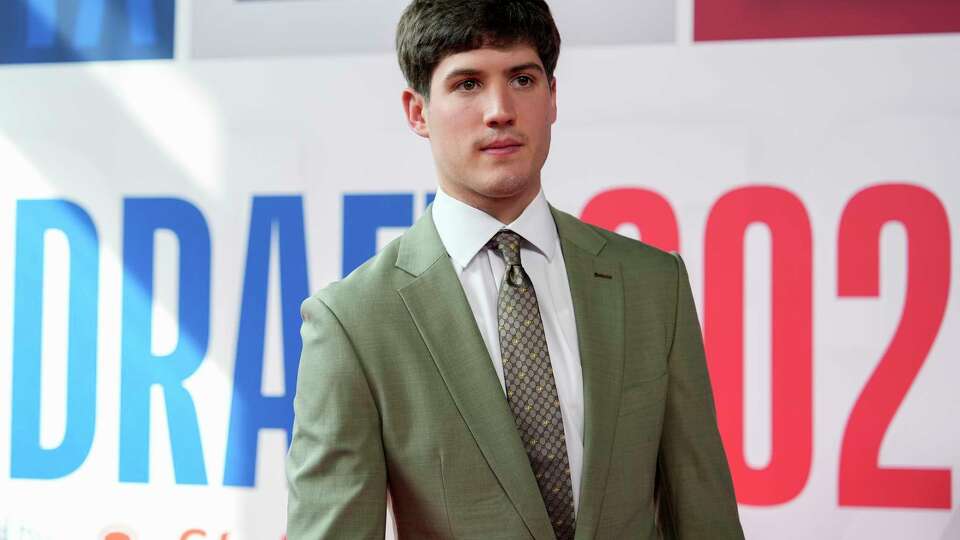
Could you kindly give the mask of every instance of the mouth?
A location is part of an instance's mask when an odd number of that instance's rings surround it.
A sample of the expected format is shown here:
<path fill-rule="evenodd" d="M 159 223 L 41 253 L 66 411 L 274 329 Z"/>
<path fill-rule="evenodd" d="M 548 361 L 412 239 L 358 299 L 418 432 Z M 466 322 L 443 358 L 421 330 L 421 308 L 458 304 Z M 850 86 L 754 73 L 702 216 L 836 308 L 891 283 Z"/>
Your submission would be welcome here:
<path fill-rule="evenodd" d="M 518 152 L 523 146 L 520 142 L 513 139 L 505 139 L 501 140 L 495 141 L 480 148 L 481 152 L 490 155 L 508 155 Z"/>

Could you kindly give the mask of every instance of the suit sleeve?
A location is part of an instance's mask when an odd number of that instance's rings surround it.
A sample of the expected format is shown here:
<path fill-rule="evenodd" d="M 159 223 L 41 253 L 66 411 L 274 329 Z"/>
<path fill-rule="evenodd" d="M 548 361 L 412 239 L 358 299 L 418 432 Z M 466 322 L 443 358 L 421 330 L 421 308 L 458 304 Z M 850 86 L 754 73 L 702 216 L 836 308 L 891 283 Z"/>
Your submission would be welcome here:
<path fill-rule="evenodd" d="M 301 332 L 303 345 L 294 404 L 295 415 L 292 440 L 286 460 L 288 494 L 287 538 L 291 540 L 344 539 L 383 539 L 385 532 L 386 498 L 386 471 L 378 409 L 354 348 L 344 328 L 331 310 L 320 299 L 310 298 L 303 303 L 301 310 L 303 321 Z"/>
<path fill-rule="evenodd" d="M 710 381 L 706 365 L 702 336 L 685 266 L 679 255 L 675 255 L 677 266 L 677 287 L 674 335 L 668 356 L 668 384 L 657 474 L 658 524 L 665 539 L 743 539 L 731 477 L 718 429 Z"/>

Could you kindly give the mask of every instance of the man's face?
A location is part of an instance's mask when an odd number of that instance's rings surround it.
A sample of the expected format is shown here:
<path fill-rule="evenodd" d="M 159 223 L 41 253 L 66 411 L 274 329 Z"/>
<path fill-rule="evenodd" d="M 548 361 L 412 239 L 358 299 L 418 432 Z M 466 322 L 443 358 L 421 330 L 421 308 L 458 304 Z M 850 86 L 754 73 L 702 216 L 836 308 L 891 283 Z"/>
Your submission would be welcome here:
<path fill-rule="evenodd" d="M 417 133 L 430 139 L 441 186 L 450 194 L 469 203 L 508 199 L 532 199 L 540 189 L 540 172 L 549 151 L 552 124 L 556 121 L 556 97 L 554 81 L 548 80 L 538 53 L 530 45 L 520 44 L 504 49 L 482 48 L 446 56 L 437 66 L 432 76 L 429 102 L 422 105 L 422 122 L 416 123 L 411 115 L 411 124 Z M 405 95 L 408 112 L 410 99 L 417 100 L 415 96 Z"/>

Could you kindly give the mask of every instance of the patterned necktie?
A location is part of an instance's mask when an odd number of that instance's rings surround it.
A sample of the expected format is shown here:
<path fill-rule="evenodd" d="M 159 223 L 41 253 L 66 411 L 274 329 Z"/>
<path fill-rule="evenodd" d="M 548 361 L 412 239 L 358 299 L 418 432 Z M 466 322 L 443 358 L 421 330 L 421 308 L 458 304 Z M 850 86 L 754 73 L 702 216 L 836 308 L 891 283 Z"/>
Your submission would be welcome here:
<path fill-rule="evenodd" d="M 498 251 L 506 263 L 506 272 L 499 287 L 498 310 L 499 337 L 507 399 L 558 540 L 573 540 L 575 531 L 575 520 L 572 485 L 561 410 L 537 299 L 531 280 L 520 264 L 520 246 L 522 239 L 517 233 L 506 229 L 499 231 L 486 246 Z"/>

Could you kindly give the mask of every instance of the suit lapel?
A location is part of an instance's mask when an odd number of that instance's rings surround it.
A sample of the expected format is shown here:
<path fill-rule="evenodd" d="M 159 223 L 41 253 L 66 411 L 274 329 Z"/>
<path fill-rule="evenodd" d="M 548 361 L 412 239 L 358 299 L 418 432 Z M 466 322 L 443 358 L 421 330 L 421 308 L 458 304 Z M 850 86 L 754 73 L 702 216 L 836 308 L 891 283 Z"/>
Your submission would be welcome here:
<path fill-rule="evenodd" d="M 433 224 L 430 209 L 402 238 L 396 265 L 416 278 L 398 291 L 417 327 L 454 401 L 489 465 L 535 539 L 554 539 L 550 522 L 511 413 L 470 307 L 458 278 Z"/>
<path fill-rule="evenodd" d="M 576 533 L 576 539 L 589 539 L 595 536 L 605 491 L 619 405 L 624 353 L 623 316 L 623 285 L 619 264 L 598 257 L 607 240 L 571 216 L 551 208 L 558 230 L 574 306 L 583 380 L 585 446 Z"/>

